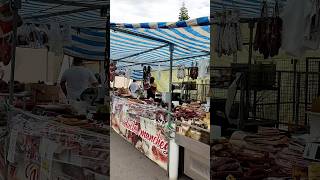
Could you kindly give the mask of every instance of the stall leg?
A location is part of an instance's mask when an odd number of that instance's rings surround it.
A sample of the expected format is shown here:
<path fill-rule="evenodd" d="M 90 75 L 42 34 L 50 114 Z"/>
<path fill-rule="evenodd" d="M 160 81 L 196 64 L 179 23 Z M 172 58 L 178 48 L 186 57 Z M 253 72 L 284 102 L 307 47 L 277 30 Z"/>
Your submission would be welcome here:
<path fill-rule="evenodd" d="M 179 160 L 179 146 L 176 144 L 175 139 L 171 139 L 169 143 L 169 148 L 170 146 L 169 153 L 169 180 L 177 180 L 178 178 Z"/>
<path fill-rule="evenodd" d="M 11 3 L 13 4 L 11 4 L 14 11 L 13 15 L 13 48 L 11 64 L 10 83 L 10 92 L 9 103 L 12 107 L 13 106 L 14 96 L 14 89 L 15 69 L 15 62 L 16 54 L 17 36 L 18 16 L 18 8 L 22 7 L 21 6 L 21 1 L 17 0 L 12 0 Z M 6 161 L 5 162 L 5 168 L 4 173 L 5 179 L 8 179 L 9 172 L 9 163 L 5 157 Z M 10 138 L 7 137 L 5 141 L 5 156 L 6 158 L 8 154 L 9 144 Z M 7 124 L 6 131 L 8 134 L 10 133 L 9 122 Z M 12 117 L 12 111 L 9 112 L 9 117 L 8 122 Z"/>
<path fill-rule="evenodd" d="M 170 139 L 168 152 L 169 159 L 168 163 L 169 180 L 177 180 L 178 178 L 179 160 L 179 147 L 176 143 L 174 137 L 175 139 L 175 132 L 173 132 Z M 174 45 L 172 44 L 170 44 L 170 49 L 169 47 L 170 53 L 170 65 L 169 84 L 169 98 L 168 111 L 171 112 L 172 110 L 172 93 L 171 95 L 172 89 L 172 73 L 173 61 L 173 57 Z M 169 117 L 169 121 L 172 121 L 172 118 L 170 114 Z"/>

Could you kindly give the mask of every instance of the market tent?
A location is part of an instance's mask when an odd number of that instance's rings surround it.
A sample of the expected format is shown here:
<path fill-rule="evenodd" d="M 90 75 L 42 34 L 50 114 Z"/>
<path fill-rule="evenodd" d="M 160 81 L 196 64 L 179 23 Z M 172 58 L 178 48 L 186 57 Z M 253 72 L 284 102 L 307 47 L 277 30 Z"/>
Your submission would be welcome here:
<path fill-rule="evenodd" d="M 108 23 L 109 9 L 109 0 L 76 0 L 78 1 L 70 0 L 31 0 L 22 2 L 22 7 L 19 11 L 19 14 L 22 18 L 24 23 L 45 24 L 50 25 L 50 23 L 58 23 L 61 25 L 69 25 L 74 28 L 91 28 L 106 29 L 106 23 Z M 87 57 L 88 60 L 105 60 L 105 47 L 106 43 L 105 36 L 101 38 L 95 39 L 98 44 L 104 47 L 100 49 L 102 56 L 98 57 L 94 55 L 88 51 L 80 51 L 82 45 L 77 46 L 77 44 L 65 48 L 65 53 L 69 55 L 83 57 Z M 101 16 L 105 12 L 105 16 Z M 77 34 L 76 31 L 72 33 Z M 72 37 L 76 40 L 78 38 Z M 100 41 L 103 44 L 99 44 Z M 89 54 L 92 57 L 88 57 Z M 77 31 L 76 29 L 72 30 Z"/>
<path fill-rule="evenodd" d="M 261 6 L 262 0 L 213 0 L 210 5 L 211 13 L 220 12 L 221 12 L 225 9 L 230 10 L 235 8 L 240 10 L 241 19 L 242 18 L 255 18 L 260 17 L 261 11 Z M 273 8 L 276 1 L 277 0 L 268 0 L 269 10 L 271 16 L 273 9 Z M 287 1 L 288 0 L 278 0 L 280 8 L 280 9 L 284 7 Z"/>
<path fill-rule="evenodd" d="M 118 67 L 123 68 L 130 67 L 134 72 L 132 76 L 136 79 L 142 79 L 142 74 L 141 70 L 143 65 L 148 65 L 155 69 L 166 70 L 170 69 L 170 60 L 169 43 L 174 44 L 173 63 L 174 67 L 181 64 L 185 65 L 186 67 L 191 66 L 193 62 L 209 58 L 210 52 L 210 38 L 209 17 L 204 17 L 193 20 L 176 22 L 177 23 L 151 23 L 129 24 L 111 24 L 112 29 L 110 33 L 110 58 L 118 63 Z M 72 46 L 65 48 L 66 54 L 85 57 L 88 59 L 104 60 L 105 31 L 87 28 L 80 28 L 76 29 L 73 29 Z"/>
<path fill-rule="evenodd" d="M 91 28 L 106 29 L 106 23 L 108 23 L 109 9 L 110 0 L 30 0 L 26 1 L 21 1 L 21 8 L 19 8 L 18 13 L 21 17 L 25 25 L 32 24 L 45 24 L 50 26 L 51 23 L 57 23 L 63 26 L 67 25 L 71 26 L 75 28 Z M 106 43 L 105 39 L 103 45 L 105 50 Z M 101 59 L 105 61 L 105 58 Z M 64 54 L 71 55 L 66 53 Z M 81 57 L 81 54 L 78 55 Z M 48 60 L 48 54 L 47 57 Z"/>
<path fill-rule="evenodd" d="M 108 0 L 47 0 L 30 0 L 26 1 L 22 1 L 22 7 L 19 11 L 19 15 L 24 19 L 22 20 L 26 23 L 47 24 L 51 22 L 56 22 L 60 24 L 66 24 L 71 25 L 75 27 L 86 27 L 105 28 L 105 26 L 107 19 L 106 17 L 101 17 L 101 9 L 108 9 L 110 1 Z"/>

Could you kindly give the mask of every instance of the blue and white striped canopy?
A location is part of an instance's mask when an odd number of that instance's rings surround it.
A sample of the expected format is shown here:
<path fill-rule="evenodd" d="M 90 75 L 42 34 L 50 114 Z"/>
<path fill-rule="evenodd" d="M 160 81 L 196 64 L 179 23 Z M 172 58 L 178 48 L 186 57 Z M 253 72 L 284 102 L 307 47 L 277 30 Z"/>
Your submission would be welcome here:
<path fill-rule="evenodd" d="M 106 28 L 107 18 L 100 17 L 100 9 L 109 5 L 110 0 L 27 0 L 22 2 L 22 8 L 19 13 L 25 23 L 46 24 L 50 24 L 50 22 L 56 22 L 62 25 L 68 24 L 73 27 L 72 45 L 65 47 L 64 52 L 69 55 L 80 57 L 90 60 L 105 60 L 105 47 L 106 43 L 105 36 L 105 30 L 97 30 Z M 174 44 L 175 47 L 173 55 L 174 62 L 173 67 L 182 64 L 186 66 L 191 66 L 192 62 L 210 58 L 209 57 L 210 46 L 209 17 L 202 17 L 196 19 L 171 23 L 162 22 L 158 23 L 122 24 L 112 23 L 111 26 L 158 39 L 167 41 Z M 167 43 L 157 41 L 126 33 L 110 30 L 110 45 L 111 59 L 118 62 L 118 66 L 122 68 L 131 68 L 134 72 L 132 73 L 136 80 L 142 77 L 142 69 L 143 65 L 148 65 L 155 69 L 169 69 L 170 65 L 169 61 L 170 59 L 169 47 Z"/>
<path fill-rule="evenodd" d="M 230 10 L 234 8 L 236 8 L 240 10 L 240 14 L 242 18 L 255 18 L 260 16 L 261 12 L 261 4 L 264 0 L 211 0 L 210 9 L 211 13 L 211 17 L 216 12 L 221 12 L 225 9 Z M 269 9 L 270 15 L 271 15 L 276 0 L 268 0 Z M 284 7 L 287 1 L 288 0 L 279 0 L 280 10 Z"/>
<path fill-rule="evenodd" d="M 143 71 L 141 70 L 136 70 L 132 72 L 131 77 L 132 79 L 137 80 L 143 80 Z"/>
<path fill-rule="evenodd" d="M 173 22 L 164 22 L 146 23 L 131 24 L 121 23 L 111 23 L 111 27 L 126 28 L 135 28 L 152 29 L 156 29 L 160 28 L 163 29 L 178 28 L 194 26 L 208 26 L 210 22 L 209 17 L 199 17 L 201 18 L 192 19 L 192 20 Z"/>
<path fill-rule="evenodd" d="M 75 27 L 86 27 L 105 28 L 107 18 L 101 17 L 100 14 L 100 9 L 109 5 L 110 0 L 47 0 L 23 0 L 22 3 L 22 7 L 19 11 L 19 13 L 25 23 L 47 24 L 51 22 L 57 22 L 60 24 L 66 24 L 71 25 Z"/>
<path fill-rule="evenodd" d="M 110 30 L 110 55 L 111 60 L 116 61 L 119 68 L 129 68 L 134 71 L 133 75 L 134 79 L 142 79 L 142 66 L 151 66 L 153 70 L 166 70 L 170 68 L 170 55 L 168 43 L 162 42 L 130 34 L 134 33 L 170 42 L 174 44 L 173 65 L 175 67 L 182 64 L 187 67 L 192 65 L 193 62 L 209 59 L 210 49 L 210 30 L 209 26 L 197 26 L 194 24 L 190 26 L 175 28 L 170 28 L 166 27 L 153 29 L 151 25 L 147 28 L 122 28 L 131 33 L 127 33 L 126 33 L 115 30 Z M 79 29 L 73 29 L 72 46 L 69 47 L 65 47 L 65 53 L 74 56 L 85 57 L 83 58 L 94 60 L 105 60 L 105 32 L 106 31 L 86 28 Z M 208 24 L 210 18 L 206 18 Z M 125 57 L 132 56 L 134 57 L 125 58 Z M 135 27 L 135 25 L 130 26 Z"/>

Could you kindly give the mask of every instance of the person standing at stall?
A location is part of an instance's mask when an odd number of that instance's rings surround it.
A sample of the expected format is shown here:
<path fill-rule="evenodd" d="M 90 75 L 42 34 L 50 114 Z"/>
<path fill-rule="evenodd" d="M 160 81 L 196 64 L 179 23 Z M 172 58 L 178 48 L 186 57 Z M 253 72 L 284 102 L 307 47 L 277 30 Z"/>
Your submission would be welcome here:
<path fill-rule="evenodd" d="M 155 82 L 155 78 L 153 77 L 151 77 L 150 80 L 150 86 L 147 90 L 147 98 L 151 98 L 155 99 L 156 92 L 157 90 L 157 86 Z"/>
<path fill-rule="evenodd" d="M 68 100 L 79 101 L 80 101 L 80 97 L 83 92 L 88 88 L 92 87 L 96 87 L 98 86 L 98 82 L 94 74 L 88 69 L 83 66 L 83 61 L 79 58 L 74 58 L 73 65 L 72 67 L 64 72 L 61 79 L 60 85 L 63 92 L 67 98 Z"/>
<path fill-rule="evenodd" d="M 134 81 L 130 84 L 129 88 L 130 92 L 133 97 L 137 97 L 137 93 L 140 89 L 140 85 L 138 84 L 136 80 L 132 80 Z"/>

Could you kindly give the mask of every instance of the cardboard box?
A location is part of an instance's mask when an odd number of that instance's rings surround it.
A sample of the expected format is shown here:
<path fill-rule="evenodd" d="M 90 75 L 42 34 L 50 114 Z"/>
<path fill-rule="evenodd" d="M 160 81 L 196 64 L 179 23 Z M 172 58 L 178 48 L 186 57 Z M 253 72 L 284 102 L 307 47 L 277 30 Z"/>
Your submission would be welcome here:
<path fill-rule="evenodd" d="M 59 102 L 59 97 L 60 87 L 56 85 L 37 84 L 30 84 L 30 88 L 33 94 L 34 100 L 39 103 L 52 102 Z"/>

